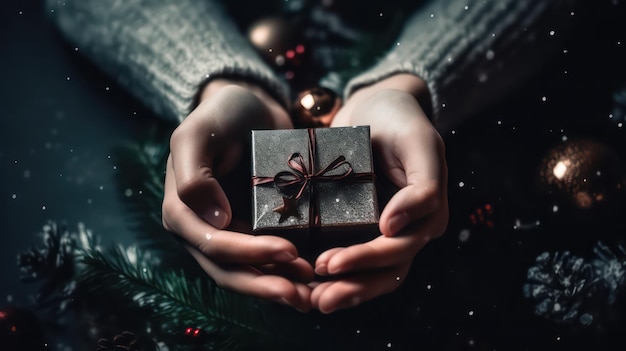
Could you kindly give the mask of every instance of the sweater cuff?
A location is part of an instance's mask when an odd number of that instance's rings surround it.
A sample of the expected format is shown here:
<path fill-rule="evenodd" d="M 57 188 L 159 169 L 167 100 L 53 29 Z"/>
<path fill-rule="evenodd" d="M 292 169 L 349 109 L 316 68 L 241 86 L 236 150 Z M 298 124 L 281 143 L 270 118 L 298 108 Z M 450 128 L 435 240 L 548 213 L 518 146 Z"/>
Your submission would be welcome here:
<path fill-rule="evenodd" d="M 349 81 L 344 92 L 346 99 L 354 90 L 398 73 L 409 73 L 417 75 L 426 82 L 431 95 L 433 111 L 432 122 L 441 131 L 449 130 L 521 85 L 540 68 L 559 47 L 556 41 L 564 36 L 556 37 L 547 29 L 549 24 L 556 31 L 562 29 L 563 19 L 569 16 L 573 1 L 542 1 L 508 0 L 492 1 L 443 0 L 426 2 L 409 18 L 401 35 L 388 54 L 369 70 Z"/>
<path fill-rule="evenodd" d="M 288 88 L 261 59 L 222 8 L 216 2 L 208 0 L 175 0 L 161 1 L 139 0 L 67 0 L 63 2 L 48 0 L 48 5 L 53 11 L 52 18 L 58 25 L 63 35 L 84 54 L 160 117 L 180 122 L 188 115 L 198 93 L 208 79 L 223 76 L 235 76 L 258 84 L 266 89 L 284 106 L 288 106 Z"/>

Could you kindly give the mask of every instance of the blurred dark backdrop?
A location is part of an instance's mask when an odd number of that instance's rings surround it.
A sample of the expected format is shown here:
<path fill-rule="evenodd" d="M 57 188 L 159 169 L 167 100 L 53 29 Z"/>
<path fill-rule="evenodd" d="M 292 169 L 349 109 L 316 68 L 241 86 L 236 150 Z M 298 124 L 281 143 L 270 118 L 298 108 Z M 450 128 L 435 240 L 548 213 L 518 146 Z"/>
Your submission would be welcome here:
<path fill-rule="evenodd" d="M 562 56 L 519 94 L 488 111 L 485 118 L 445 135 L 450 171 L 450 192 L 451 222 L 446 237 L 428 249 L 418 262 L 424 263 L 433 257 L 450 258 L 444 268 L 450 274 L 437 276 L 420 271 L 414 287 L 409 282 L 403 293 L 419 292 L 424 298 L 426 285 L 450 287 L 421 312 L 430 316 L 431 326 L 444 328 L 449 320 L 467 334 L 479 335 L 494 328 L 518 328 L 519 334 L 509 330 L 498 335 L 531 344 L 532 306 L 519 305 L 519 285 L 535 255 L 545 250 L 573 249 L 584 254 L 599 238 L 624 236 L 623 202 L 619 196 L 604 206 L 580 209 L 538 185 L 537 180 L 543 157 L 549 149 L 567 139 L 588 138 L 598 141 L 616 151 L 618 163 L 625 160 L 626 98 L 618 96 L 626 86 L 624 3 L 616 0 L 602 0 L 593 13 L 585 14 L 585 24 L 571 40 Z M 37 287 L 20 283 L 16 260 L 18 252 L 41 242 L 36 235 L 48 219 L 64 223 L 72 230 L 80 221 L 106 241 L 128 243 L 133 237 L 125 222 L 123 201 L 126 192 L 115 185 L 117 162 L 111 150 L 122 142 L 144 138 L 155 129 L 166 132 L 173 126 L 164 124 L 80 56 L 80 48 L 68 47 L 47 21 L 40 1 L 6 0 L 0 12 L 0 210 L 2 241 L 0 245 L 0 305 L 31 306 L 30 296 Z M 60 332 L 48 331 L 48 338 L 59 351 L 72 345 L 71 329 Z M 496 210 L 491 228 L 471 216 L 488 203 Z M 483 307 L 485 319 L 468 321 L 468 306 Z M 541 334 L 551 348 L 557 335 L 568 335 L 559 328 Z M 488 298 L 499 303 L 490 310 L 478 302 Z M 456 246 L 456 251 L 441 256 L 441 249 Z M 525 308 L 526 315 L 517 320 L 515 315 Z M 451 340 L 448 349 L 458 349 Z"/>

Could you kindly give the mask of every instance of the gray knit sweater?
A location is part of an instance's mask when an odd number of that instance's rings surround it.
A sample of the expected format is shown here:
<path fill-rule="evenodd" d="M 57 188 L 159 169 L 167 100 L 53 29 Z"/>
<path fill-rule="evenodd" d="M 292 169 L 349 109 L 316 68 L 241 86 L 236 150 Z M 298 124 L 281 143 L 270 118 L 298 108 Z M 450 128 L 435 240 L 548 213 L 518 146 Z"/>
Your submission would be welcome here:
<path fill-rule="evenodd" d="M 222 76 L 239 76 L 260 83 L 288 106 L 289 86 L 267 66 L 216 0 L 46 0 L 52 18 L 66 38 L 90 59 L 161 117 L 181 122 L 189 112 L 200 87 L 210 78 Z M 558 45 L 567 29 L 568 18 L 576 9 L 574 0 L 433 0 L 425 2 L 409 17 L 399 38 L 375 65 L 351 79 L 345 87 L 344 98 L 359 87 L 399 72 L 414 73 L 427 82 L 432 98 L 434 124 L 442 131 L 452 129 L 468 117 L 477 115 L 485 107 L 512 92 L 526 79 L 531 78 L 552 55 L 563 48 Z"/>

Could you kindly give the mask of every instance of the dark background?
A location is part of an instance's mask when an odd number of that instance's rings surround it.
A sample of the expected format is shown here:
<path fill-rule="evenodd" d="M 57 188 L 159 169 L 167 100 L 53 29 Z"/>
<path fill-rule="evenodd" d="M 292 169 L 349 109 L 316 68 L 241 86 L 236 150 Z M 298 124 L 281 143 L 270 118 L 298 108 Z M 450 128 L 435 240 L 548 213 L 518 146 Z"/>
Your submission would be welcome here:
<path fill-rule="evenodd" d="M 509 342 L 521 349 L 608 349 L 611 342 L 624 344 L 622 324 L 610 331 L 564 326 L 533 316 L 533 305 L 521 296 L 521 286 L 536 255 L 545 251 L 571 250 L 582 256 L 590 255 L 590 249 L 599 239 L 617 243 L 626 235 L 622 192 L 608 191 L 607 201 L 591 208 L 580 208 L 570 202 L 568 192 L 548 192 L 541 184 L 540 170 L 550 149 L 566 140 L 591 139 L 615 151 L 617 156 L 598 164 L 603 170 L 625 162 L 626 101 L 615 96 L 626 87 L 624 4 L 618 1 L 598 1 L 597 13 L 584 14 L 585 23 L 567 44 L 567 51 L 515 96 L 488 111 L 485 118 L 445 135 L 450 171 L 450 195 L 451 223 L 445 237 L 429 246 L 416 261 L 415 277 L 392 298 L 384 299 L 375 307 L 388 306 L 393 310 L 404 308 L 422 316 L 406 331 L 391 323 L 379 333 L 389 332 L 389 338 L 374 338 L 382 350 L 392 341 L 396 349 L 416 343 L 409 336 L 417 329 L 425 347 L 436 349 L 511 349 Z M 66 45 L 46 20 L 40 1 L 5 1 L 0 12 L 0 182 L 0 210 L 2 241 L 0 248 L 0 305 L 31 307 L 35 286 L 20 283 L 16 261 L 17 253 L 41 241 L 36 235 L 48 219 L 66 223 L 71 230 L 81 221 L 105 241 L 127 243 L 134 239 L 125 221 L 123 204 L 127 191 L 116 186 L 117 162 L 112 149 L 123 142 L 141 139 L 155 129 L 166 131 L 172 127 L 158 120 L 80 56 L 80 49 Z M 74 344 L 73 329 L 57 331 L 46 330 L 51 346 L 59 350 Z M 382 321 L 356 320 L 363 311 L 337 316 L 338 322 L 350 318 L 365 331 Z M 472 222 L 472 217 L 488 203 L 494 211 L 486 221 Z M 410 296 L 418 296 L 424 302 L 419 307 L 411 303 Z M 459 241 L 461 232 L 470 236 Z"/>
<path fill-rule="evenodd" d="M 0 10 L 0 182 L 0 210 L 2 243 L 0 249 L 0 305 L 31 307 L 36 285 L 20 283 L 17 262 L 18 253 L 34 245 L 41 245 L 41 238 L 37 235 L 49 219 L 65 225 L 74 233 L 79 222 L 103 239 L 103 245 L 112 242 L 128 243 L 133 238 L 126 224 L 122 202 L 126 192 L 115 185 L 115 175 L 118 169 L 113 149 L 123 142 L 141 139 L 153 130 L 159 122 L 79 55 L 80 48 L 69 47 L 58 35 L 53 26 L 47 21 L 41 1 L 12 1 L 4 1 Z M 74 336 L 57 341 L 62 345 L 72 345 Z M 56 332 L 50 331 L 50 338 L 54 340 Z"/>

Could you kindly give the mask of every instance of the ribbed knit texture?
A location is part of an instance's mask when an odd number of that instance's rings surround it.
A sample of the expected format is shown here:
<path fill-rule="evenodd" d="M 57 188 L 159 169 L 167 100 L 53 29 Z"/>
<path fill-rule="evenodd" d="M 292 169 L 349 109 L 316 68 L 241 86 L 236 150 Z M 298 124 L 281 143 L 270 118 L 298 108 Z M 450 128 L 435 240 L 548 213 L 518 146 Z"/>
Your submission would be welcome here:
<path fill-rule="evenodd" d="M 262 60 L 215 0 L 47 0 L 54 19 L 66 37 L 101 68 L 114 77 L 159 116 L 180 121 L 188 114 L 199 88 L 208 78 L 227 75 L 238 76 L 258 82 L 288 106 L 289 88 Z M 414 73 L 426 81 L 432 97 L 434 125 L 441 131 L 450 129 L 519 86 L 523 80 L 533 76 L 547 61 L 551 53 L 557 53 L 563 20 L 574 7 L 575 0 L 428 0 L 410 17 L 395 45 L 371 68 L 349 81 L 344 92 L 344 98 L 360 86 L 370 84 L 396 73 Z M 547 27 L 557 31 L 557 36 L 550 36 Z"/>
<path fill-rule="evenodd" d="M 158 115 L 167 119 L 181 121 L 188 115 L 200 86 L 209 78 L 220 76 L 239 76 L 255 81 L 276 95 L 279 102 L 288 105 L 288 88 L 260 58 L 233 24 L 220 6 L 211 0 L 48 0 L 48 6 L 52 17 L 68 40 L 105 72 L 109 74 Z"/>
<path fill-rule="evenodd" d="M 572 11 L 575 1 L 525 0 L 431 0 L 410 17 L 403 31 L 394 46 L 374 67 L 348 82 L 345 93 L 346 97 L 360 86 L 370 84 L 395 73 L 414 73 L 426 81 L 432 98 L 434 124 L 441 131 L 453 128 L 491 103 L 511 92 L 538 71 L 548 61 L 550 56 L 562 49 L 558 44 L 563 32 L 559 31 L 566 24 L 560 23 Z M 546 28 L 553 28 L 559 36 L 552 36 Z"/>

